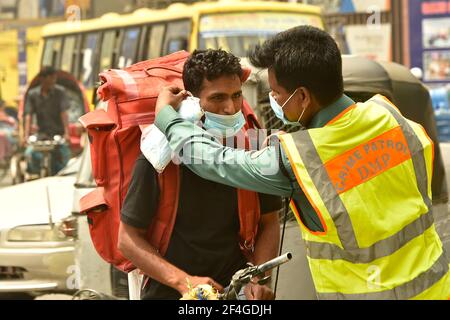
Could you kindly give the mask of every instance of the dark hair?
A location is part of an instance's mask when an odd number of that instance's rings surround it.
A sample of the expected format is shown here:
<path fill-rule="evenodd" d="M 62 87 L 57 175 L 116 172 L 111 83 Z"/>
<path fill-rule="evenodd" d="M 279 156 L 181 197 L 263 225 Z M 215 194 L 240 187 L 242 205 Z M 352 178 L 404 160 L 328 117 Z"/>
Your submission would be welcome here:
<path fill-rule="evenodd" d="M 209 49 L 207 50 L 195 50 L 191 56 L 189 57 L 184 66 L 183 78 L 185 89 L 189 91 L 197 97 L 202 89 L 202 85 L 205 78 L 210 81 L 214 80 L 224 75 L 238 75 L 241 79 L 243 72 L 240 62 L 240 59 L 232 54 L 220 49 L 216 50 Z"/>
<path fill-rule="evenodd" d="M 340 51 L 334 39 L 326 32 L 314 27 L 308 26 L 299 26 L 278 34 L 273 38 L 267 41 L 262 45 L 256 46 L 249 55 L 250 61 L 253 65 L 259 68 L 273 68 L 278 83 L 288 91 L 293 92 L 300 87 L 307 87 L 311 92 L 321 105 L 327 105 L 333 102 L 341 96 L 343 92 L 342 60 Z"/>
<path fill-rule="evenodd" d="M 0 99 L 0 108 L 2 108 L 6 106 L 6 104 L 4 100 Z"/>
<path fill-rule="evenodd" d="M 42 78 L 44 78 L 50 76 L 51 76 L 57 73 L 56 69 L 50 66 L 46 66 L 42 68 L 38 76 Z"/>

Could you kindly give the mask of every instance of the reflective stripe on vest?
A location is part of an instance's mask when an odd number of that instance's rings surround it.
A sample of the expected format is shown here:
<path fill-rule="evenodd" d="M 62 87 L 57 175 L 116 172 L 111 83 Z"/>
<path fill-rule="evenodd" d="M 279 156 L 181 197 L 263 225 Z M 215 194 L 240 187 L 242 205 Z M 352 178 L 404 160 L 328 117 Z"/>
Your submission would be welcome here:
<path fill-rule="evenodd" d="M 428 191 L 429 184 L 424 149 L 421 142 L 411 126 L 395 109 L 381 97 L 377 96 L 369 101 L 386 108 L 400 127 L 393 126 L 390 130 L 377 134 L 374 140 L 380 141 L 380 137 L 394 137 L 400 152 L 392 156 L 386 155 L 390 158 L 389 167 L 387 159 L 384 167 L 380 164 L 381 154 L 376 158 L 375 167 L 380 172 L 366 181 L 360 177 L 351 178 L 345 186 L 336 184 L 338 173 L 335 169 L 340 168 L 348 157 L 345 152 L 329 161 L 324 163 L 316 146 L 317 142 L 313 140 L 309 130 L 290 135 L 281 136 L 280 139 L 291 163 L 300 185 L 323 222 L 327 219 L 327 212 L 317 208 L 321 207 L 328 211 L 329 216 L 328 223 L 333 226 L 324 226 L 325 231 L 328 227 L 334 227 L 340 243 L 327 241 L 326 233 L 320 240 L 313 241 L 305 237 L 308 255 L 314 279 L 320 298 L 331 299 L 347 298 L 352 299 L 406 299 L 414 297 L 431 287 L 445 277 L 448 272 L 448 265 L 443 251 L 438 255 L 434 252 L 435 261 L 430 261 L 425 270 L 414 278 L 383 291 L 374 292 L 352 293 L 351 283 L 344 294 L 340 288 L 334 288 L 336 292 L 327 292 L 332 290 L 326 286 L 322 288 L 320 273 L 330 267 L 319 267 L 326 265 L 320 261 L 334 261 L 339 264 L 341 260 L 347 263 L 345 268 L 351 268 L 351 264 L 358 264 L 379 263 L 406 246 L 419 236 L 423 236 L 426 231 L 437 239 L 435 245 L 437 249 L 440 244 L 434 229 L 431 202 Z M 389 174 L 388 170 L 408 161 L 411 159 L 416 178 L 416 184 L 423 202 L 428 210 L 390 236 L 377 241 L 366 247 L 361 246 L 358 242 L 355 230 L 348 210 L 341 195 L 355 187 L 370 182 L 370 179 L 383 174 Z M 368 141 L 361 141 L 352 151 L 358 156 L 362 151 L 363 146 L 369 145 Z M 352 173 L 340 172 L 342 180 Z M 375 195 L 367 195 L 367 199 L 377 200 Z M 339 119 L 328 124 L 332 126 L 339 123 Z M 312 270 L 316 266 L 322 270 Z M 366 152 L 366 157 L 371 156 Z"/>

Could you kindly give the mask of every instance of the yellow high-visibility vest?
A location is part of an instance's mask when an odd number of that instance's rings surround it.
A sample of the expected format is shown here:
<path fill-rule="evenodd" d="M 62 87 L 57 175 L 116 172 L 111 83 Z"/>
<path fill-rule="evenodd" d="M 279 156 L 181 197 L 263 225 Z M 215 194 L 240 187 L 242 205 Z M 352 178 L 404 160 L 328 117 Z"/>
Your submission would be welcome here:
<path fill-rule="evenodd" d="M 391 102 L 382 96 L 378 95 L 368 101 L 351 106 L 325 126 L 321 128 L 280 135 L 279 138 L 292 166 L 298 182 L 321 222 L 323 231 L 313 232 L 302 223 L 298 208 L 298 199 L 293 198 L 291 206 L 301 227 L 307 250 L 308 259 L 318 297 L 324 299 L 450 299 L 450 281 L 449 264 L 440 239 L 435 229 L 432 208 L 431 184 L 434 152 L 433 144 L 421 126 L 404 118 Z"/>

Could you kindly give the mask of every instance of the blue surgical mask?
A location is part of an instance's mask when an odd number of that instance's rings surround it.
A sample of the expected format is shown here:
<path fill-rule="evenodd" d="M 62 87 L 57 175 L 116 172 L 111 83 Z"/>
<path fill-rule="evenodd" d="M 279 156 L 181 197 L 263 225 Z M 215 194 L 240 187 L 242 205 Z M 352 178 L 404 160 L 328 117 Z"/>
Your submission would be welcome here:
<path fill-rule="evenodd" d="M 204 110 L 205 116 L 204 128 L 212 133 L 218 133 L 214 135 L 224 138 L 228 138 L 236 135 L 244 126 L 246 122 L 242 110 L 233 115 L 221 115 L 205 111 Z"/>
<path fill-rule="evenodd" d="M 283 109 L 287 104 L 294 96 L 297 92 L 298 88 L 287 100 L 283 105 L 284 106 L 280 106 L 273 96 L 269 92 L 269 98 L 271 107 L 275 114 L 285 125 L 298 126 L 304 127 L 300 122 L 306 110 L 306 108 L 305 108 L 297 121 L 295 122 L 290 121 L 285 117 Z"/>

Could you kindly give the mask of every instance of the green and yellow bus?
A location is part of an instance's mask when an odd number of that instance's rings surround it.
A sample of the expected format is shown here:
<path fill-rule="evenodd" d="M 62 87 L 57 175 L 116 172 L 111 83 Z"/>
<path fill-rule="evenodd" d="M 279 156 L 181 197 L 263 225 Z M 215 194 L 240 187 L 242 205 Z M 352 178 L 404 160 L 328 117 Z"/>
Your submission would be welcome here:
<path fill-rule="evenodd" d="M 140 9 L 131 14 L 121 15 L 110 13 L 96 19 L 79 22 L 64 22 L 48 24 L 43 28 L 43 43 L 40 65 L 45 66 L 50 65 L 74 75 L 88 91 L 93 89 L 101 71 L 112 68 L 124 68 L 138 61 L 155 58 L 181 50 L 192 51 L 197 48 L 221 48 L 232 52 L 238 56 L 245 56 L 248 49 L 279 32 L 298 25 L 312 25 L 320 28 L 324 27 L 319 7 L 309 5 L 273 2 L 229 1 L 195 3 L 194 5 L 174 4 L 163 10 Z"/>

